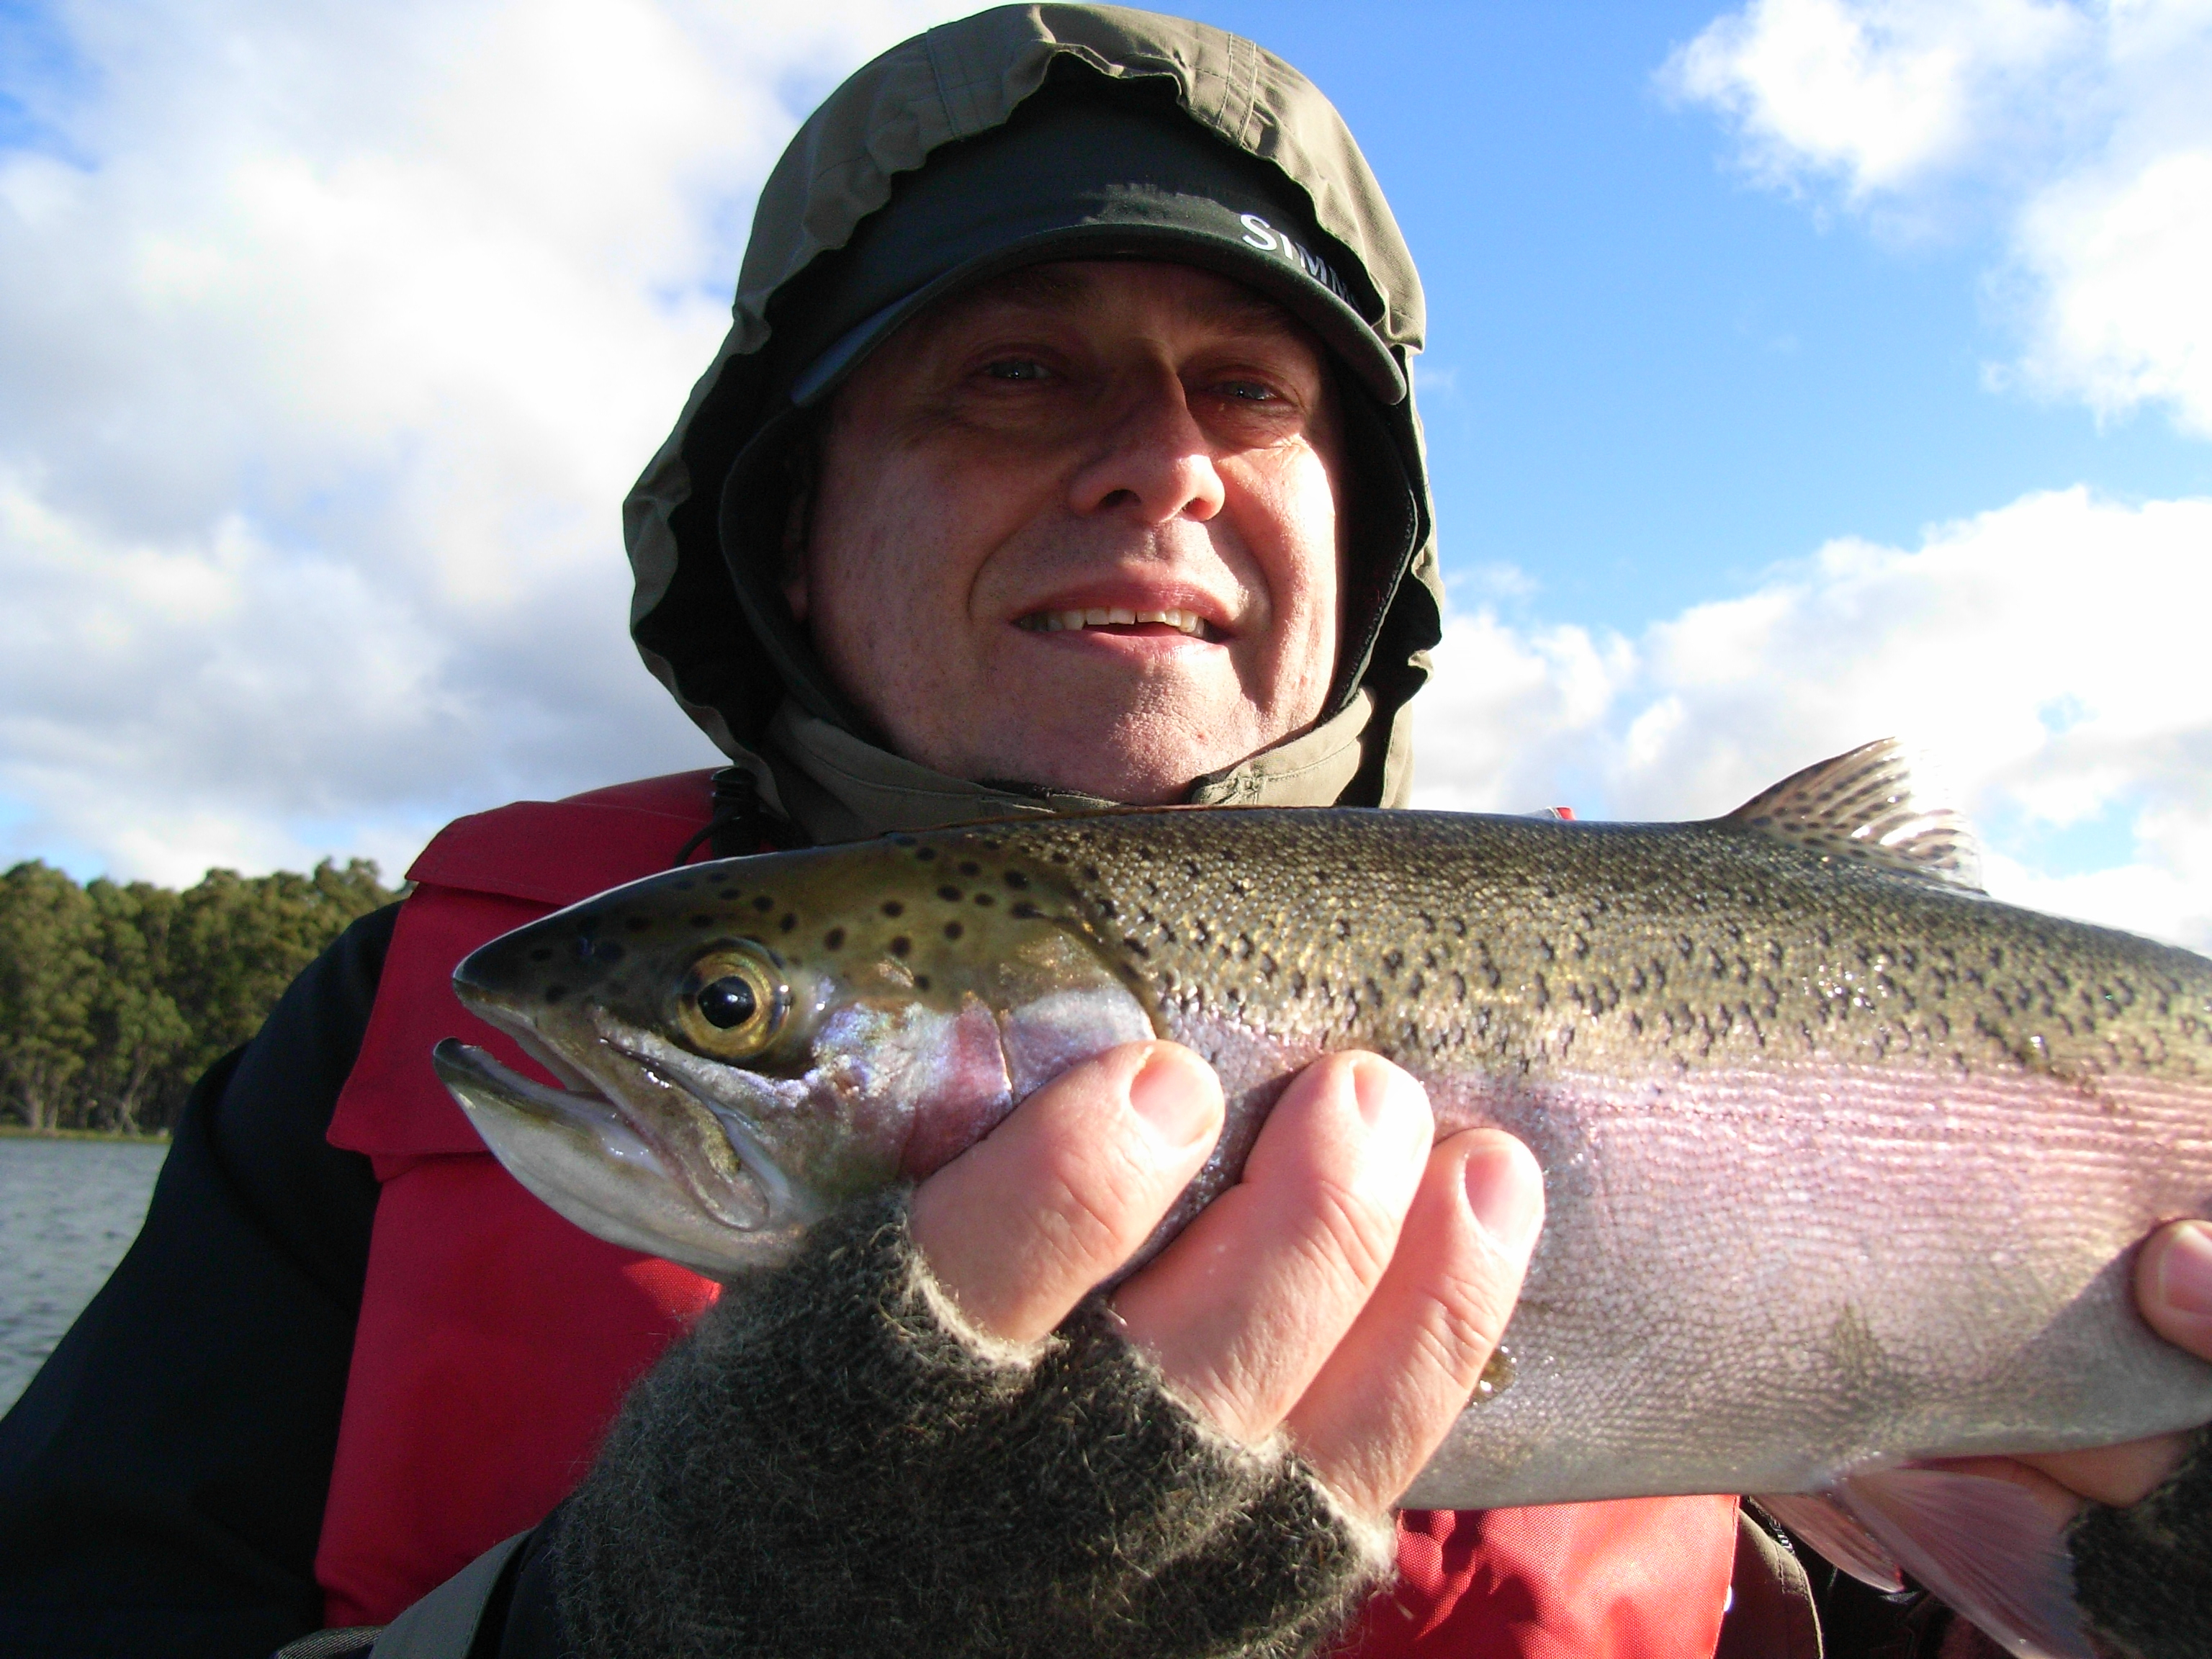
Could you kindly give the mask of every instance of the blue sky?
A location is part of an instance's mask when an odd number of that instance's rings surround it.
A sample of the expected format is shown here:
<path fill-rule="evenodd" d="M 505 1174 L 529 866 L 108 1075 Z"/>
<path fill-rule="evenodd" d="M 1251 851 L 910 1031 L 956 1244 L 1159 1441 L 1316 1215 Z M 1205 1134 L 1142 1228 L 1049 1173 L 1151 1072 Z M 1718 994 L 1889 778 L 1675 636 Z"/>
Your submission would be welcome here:
<path fill-rule="evenodd" d="M 1313 73 L 1347 115 L 1391 197 L 1424 272 L 1432 323 L 1423 396 L 1451 567 L 1509 562 L 1538 581 L 1543 611 L 1626 630 L 1750 582 L 1770 563 L 1844 533 L 1906 543 L 1926 524 L 1965 515 L 2037 489 L 2084 483 L 2121 500 L 2212 492 L 2212 447 L 2150 412 L 2102 423 L 2082 406 L 1987 389 L 1984 368 L 2018 351 L 2017 320 L 1985 278 L 2002 254 L 2000 211 L 1971 192 L 1918 234 L 1881 234 L 1818 190 L 1795 197 L 1750 183 L 1712 110 L 1667 98 L 1657 71 L 1722 11 L 1713 5 L 1443 5 L 1360 8 L 1370 26 L 1347 31 L 1341 5 L 1212 5 L 1200 15 L 1261 40 Z"/>
<path fill-rule="evenodd" d="M 1455 611 L 1419 730 L 1422 799 L 1440 806 L 1676 817 L 1719 811 L 1807 761 L 1893 731 L 1920 744 L 1990 832 L 1993 886 L 2024 901 L 2212 945 L 2212 690 L 2194 670 L 2212 536 L 2212 9 L 2200 0 L 1744 0 L 1740 5 L 1212 5 L 1200 13 L 1301 64 L 1342 106 L 1392 198 L 1427 281 L 1431 347 L 1419 368 Z M 0 854 L 168 880 L 366 851 L 395 870 L 454 812 L 714 758 L 638 667 L 626 641 L 616 507 L 720 335 L 754 189 L 808 103 L 872 52 L 953 9 L 930 0 L 824 0 L 802 9 L 669 0 L 400 0 L 365 10 L 242 0 L 0 0 Z"/>

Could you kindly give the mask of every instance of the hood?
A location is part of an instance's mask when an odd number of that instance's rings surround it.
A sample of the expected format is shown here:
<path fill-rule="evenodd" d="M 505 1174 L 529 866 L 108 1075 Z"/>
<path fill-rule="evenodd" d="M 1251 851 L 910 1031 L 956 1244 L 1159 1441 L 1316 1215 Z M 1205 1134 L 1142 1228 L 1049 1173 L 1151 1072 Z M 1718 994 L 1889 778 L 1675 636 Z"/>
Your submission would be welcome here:
<path fill-rule="evenodd" d="M 1195 22 L 1127 9 L 1075 4 L 1004 6 L 932 30 L 896 46 L 848 79 L 802 126 L 763 187 L 728 333 L 625 506 L 624 534 L 635 576 L 630 629 L 646 665 L 720 750 L 755 774 L 770 800 L 823 842 L 1020 811 L 1053 810 L 1056 803 L 946 778 L 885 751 L 842 708 L 776 605 L 763 605 L 757 583 L 743 600 L 722 544 L 723 487 L 738 455 L 789 409 L 778 332 L 795 333 L 810 283 L 823 285 L 860 228 L 939 147 L 988 133 L 1073 73 L 1152 100 L 1170 94 L 1182 115 L 1279 174 L 1310 205 L 1324 258 L 1348 276 L 1346 294 L 1411 387 L 1410 356 L 1421 347 L 1425 317 L 1418 275 L 1380 188 L 1335 108 L 1297 70 L 1248 40 Z M 1194 803 L 1403 805 L 1412 777 L 1407 702 L 1425 681 L 1440 629 L 1442 592 L 1419 426 L 1410 391 L 1396 404 L 1371 403 L 1364 426 L 1380 454 L 1352 460 L 1355 499 L 1364 475 L 1402 473 L 1411 506 L 1351 521 L 1346 613 L 1365 622 L 1343 647 L 1359 676 L 1317 726 L 1193 787 Z M 781 501 L 762 499 L 733 515 L 780 523 Z"/>

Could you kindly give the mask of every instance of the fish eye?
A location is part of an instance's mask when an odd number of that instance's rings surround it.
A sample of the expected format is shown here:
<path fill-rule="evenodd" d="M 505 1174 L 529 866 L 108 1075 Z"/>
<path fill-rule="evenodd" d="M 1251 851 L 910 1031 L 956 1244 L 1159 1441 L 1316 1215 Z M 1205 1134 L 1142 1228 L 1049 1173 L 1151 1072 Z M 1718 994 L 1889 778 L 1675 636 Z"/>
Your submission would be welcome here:
<path fill-rule="evenodd" d="M 783 1023 L 791 1000 L 789 991 L 775 965 L 757 950 L 726 943 L 706 951 L 692 963 L 676 988 L 673 1011 L 676 1026 L 689 1048 L 715 1059 L 742 1060 L 757 1055 L 770 1045 Z"/>
<path fill-rule="evenodd" d="M 754 1017 L 759 1003 L 749 981 L 740 975 L 729 975 L 703 986 L 696 997 L 702 1015 L 710 1025 L 724 1031 L 741 1026 Z"/>

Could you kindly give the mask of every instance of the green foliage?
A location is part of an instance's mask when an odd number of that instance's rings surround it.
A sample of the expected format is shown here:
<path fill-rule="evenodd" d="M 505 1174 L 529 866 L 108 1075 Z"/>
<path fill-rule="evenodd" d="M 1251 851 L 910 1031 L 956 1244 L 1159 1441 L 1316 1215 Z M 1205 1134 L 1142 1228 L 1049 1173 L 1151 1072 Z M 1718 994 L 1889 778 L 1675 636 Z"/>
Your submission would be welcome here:
<path fill-rule="evenodd" d="M 309 875 L 283 872 L 254 878 L 217 869 L 182 893 L 143 883 L 119 884 L 100 878 L 84 885 L 36 860 L 0 874 L 0 1118 L 36 1129 L 97 1128 L 139 1133 L 167 1127 L 199 1073 L 221 1054 L 251 1036 L 289 981 L 352 921 L 398 896 L 382 885 L 374 863 L 355 859 L 342 867 L 326 860 Z"/>

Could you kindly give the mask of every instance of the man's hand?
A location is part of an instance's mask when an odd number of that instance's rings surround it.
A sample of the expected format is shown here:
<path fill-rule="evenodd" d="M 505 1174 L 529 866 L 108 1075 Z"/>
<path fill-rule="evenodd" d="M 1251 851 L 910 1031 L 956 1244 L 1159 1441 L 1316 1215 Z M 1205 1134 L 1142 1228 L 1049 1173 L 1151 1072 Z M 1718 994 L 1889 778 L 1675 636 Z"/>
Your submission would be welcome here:
<path fill-rule="evenodd" d="M 1294 1079 L 1265 1126 L 1237 1186 L 1222 1195 L 1113 1297 L 1131 1340 L 1156 1360 L 1168 1381 L 1224 1433 L 1254 1444 L 1281 1428 L 1337 1496 L 1357 1512 L 1380 1514 L 1409 1485 L 1467 1401 L 1506 1323 L 1543 1216 L 1541 1178 L 1527 1148 L 1501 1131 L 1468 1130 L 1437 1145 L 1425 1091 L 1400 1068 L 1371 1054 L 1339 1054 L 1318 1060 Z M 1218 1079 L 1197 1055 L 1172 1043 L 1129 1043 L 1079 1066 L 1029 1099 L 987 1139 L 921 1183 L 912 1201 L 911 1237 L 946 1291 L 982 1332 L 1018 1343 L 1043 1336 L 1137 1250 L 1206 1158 L 1222 1127 Z"/>

